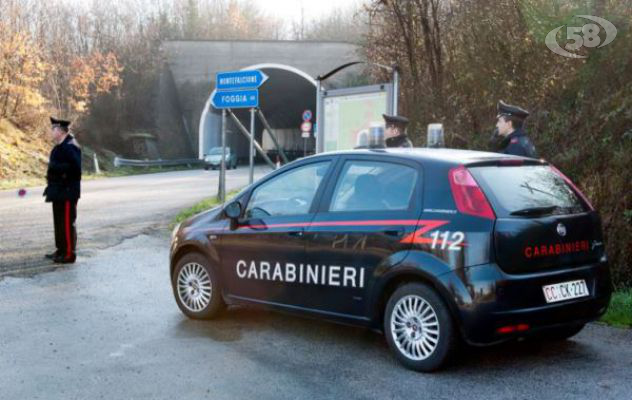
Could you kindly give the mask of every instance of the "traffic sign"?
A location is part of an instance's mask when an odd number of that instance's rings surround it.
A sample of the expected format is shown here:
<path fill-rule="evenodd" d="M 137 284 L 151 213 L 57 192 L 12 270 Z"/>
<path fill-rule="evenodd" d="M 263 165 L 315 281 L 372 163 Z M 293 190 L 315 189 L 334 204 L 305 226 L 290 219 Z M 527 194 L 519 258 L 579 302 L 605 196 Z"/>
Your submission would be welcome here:
<path fill-rule="evenodd" d="M 312 113 L 311 110 L 305 110 L 302 114 L 302 120 L 308 122 L 306 121 L 311 121 L 312 117 Z"/>
<path fill-rule="evenodd" d="M 301 124 L 301 128 L 300 126 L 302 132 L 310 132 L 312 127 L 312 126 L 311 122 L 307 121 L 306 121 Z"/>
<path fill-rule="evenodd" d="M 237 90 L 215 91 L 212 97 L 211 102 L 216 109 L 239 108 L 253 108 L 258 107 L 259 101 L 258 90 L 253 89 L 251 90 Z"/>
<path fill-rule="evenodd" d="M 216 74 L 216 90 L 222 90 L 247 89 L 255 89 L 261 86 L 269 77 L 260 70 L 245 70 L 241 71 L 220 72 Z"/>

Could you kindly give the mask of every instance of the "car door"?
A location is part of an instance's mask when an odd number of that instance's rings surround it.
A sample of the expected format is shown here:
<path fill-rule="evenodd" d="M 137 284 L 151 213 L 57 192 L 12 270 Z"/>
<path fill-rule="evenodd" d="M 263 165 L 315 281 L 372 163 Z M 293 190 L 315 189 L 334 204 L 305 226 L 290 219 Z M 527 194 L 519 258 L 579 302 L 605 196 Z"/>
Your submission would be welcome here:
<path fill-rule="evenodd" d="M 367 314 L 365 309 L 368 295 L 374 283 L 373 278 L 379 268 L 401 262 L 411 247 L 411 243 L 404 243 L 402 239 L 414 232 L 419 217 L 422 211 L 422 168 L 414 161 L 382 156 L 378 158 L 350 156 L 341 161 L 323 196 L 320 208 L 306 232 L 307 256 L 311 263 L 328 266 L 322 270 L 328 275 L 322 279 L 325 284 L 308 286 L 304 295 L 304 306 L 363 319 Z"/>
<path fill-rule="evenodd" d="M 321 192 L 320 188 L 332 164 L 332 158 L 301 164 L 273 176 L 256 185 L 246 197 L 242 218 L 221 235 L 221 256 L 223 270 L 227 285 L 227 295 L 237 299 L 282 304 L 291 304 L 293 299 L 291 286 L 296 283 L 296 267 L 305 257 L 304 229 L 314 217 L 317 200 Z"/>

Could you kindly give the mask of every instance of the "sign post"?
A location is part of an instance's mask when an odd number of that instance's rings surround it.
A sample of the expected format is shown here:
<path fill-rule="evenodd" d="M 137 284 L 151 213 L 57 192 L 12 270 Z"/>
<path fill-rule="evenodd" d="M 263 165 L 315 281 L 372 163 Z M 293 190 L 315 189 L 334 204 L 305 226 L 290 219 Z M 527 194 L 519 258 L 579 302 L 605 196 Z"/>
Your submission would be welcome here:
<path fill-rule="evenodd" d="M 304 121 L 301 125 L 300 129 L 301 129 L 303 140 L 304 138 L 304 152 L 303 157 L 305 157 L 306 156 L 307 140 L 309 137 L 312 126 L 311 122 L 307 121 Z"/>
<path fill-rule="evenodd" d="M 254 179 L 254 148 L 255 126 L 255 112 L 256 112 L 255 108 L 250 108 L 250 131 L 249 154 L 249 184 L 252 184 Z"/>
<path fill-rule="evenodd" d="M 214 108 L 222 110 L 221 144 L 222 148 L 222 155 L 218 188 L 218 201 L 225 202 L 226 194 L 226 112 L 234 108 L 250 108 L 251 119 L 249 137 L 250 135 L 249 158 L 250 169 L 249 176 L 249 182 L 252 183 L 254 178 L 254 120 L 255 110 L 259 105 L 259 96 L 258 89 L 269 77 L 259 70 L 243 70 L 241 71 L 235 71 L 221 72 L 216 74 L 216 89 L 211 99 L 211 103 Z"/>
<path fill-rule="evenodd" d="M 225 150 L 226 140 L 226 109 L 222 109 L 222 119 L 221 138 L 222 154 L 222 158 L 220 164 L 220 171 L 218 193 L 218 201 L 224 204 L 225 200 L 225 176 L 226 172 L 225 157 L 226 148 Z"/>
<path fill-rule="evenodd" d="M 307 140 L 309 138 L 312 127 L 311 120 L 313 115 L 312 114 L 311 110 L 307 109 L 303 111 L 302 116 L 303 123 L 301 125 L 302 136 L 304 139 L 304 157 L 306 156 Z"/>

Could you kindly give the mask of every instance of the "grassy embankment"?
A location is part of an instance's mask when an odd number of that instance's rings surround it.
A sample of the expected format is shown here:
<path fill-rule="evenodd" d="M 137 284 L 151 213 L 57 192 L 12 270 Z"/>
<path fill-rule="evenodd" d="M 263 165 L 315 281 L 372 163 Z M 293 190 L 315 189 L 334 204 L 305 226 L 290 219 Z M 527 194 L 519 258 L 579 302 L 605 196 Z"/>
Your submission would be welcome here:
<path fill-rule="evenodd" d="M 170 230 L 177 224 L 189 218 L 194 215 L 199 213 L 210 209 L 220 204 L 216 197 L 212 197 L 201 201 L 186 209 L 181 210 L 173 219 L 170 225 Z M 241 189 L 238 189 L 227 193 L 226 197 L 227 201 L 236 195 Z"/>
<path fill-rule="evenodd" d="M 614 292 L 607 313 L 602 317 L 601 321 L 613 326 L 632 328 L 632 289 L 625 289 Z"/>

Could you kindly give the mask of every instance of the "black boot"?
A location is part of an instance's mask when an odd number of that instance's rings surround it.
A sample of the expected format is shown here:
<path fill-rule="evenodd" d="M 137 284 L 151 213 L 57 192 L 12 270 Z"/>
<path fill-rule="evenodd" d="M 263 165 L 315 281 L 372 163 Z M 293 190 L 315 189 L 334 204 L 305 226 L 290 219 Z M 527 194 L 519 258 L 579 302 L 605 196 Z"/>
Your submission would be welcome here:
<path fill-rule="evenodd" d="M 55 252 L 48 254 L 45 255 L 45 258 L 53 260 L 54 259 L 59 255 L 58 251 L 55 251 Z"/>
<path fill-rule="evenodd" d="M 71 255 L 67 256 L 62 254 L 57 254 L 53 259 L 54 263 L 66 264 L 70 264 L 74 263 L 76 259 L 76 255 Z"/>

